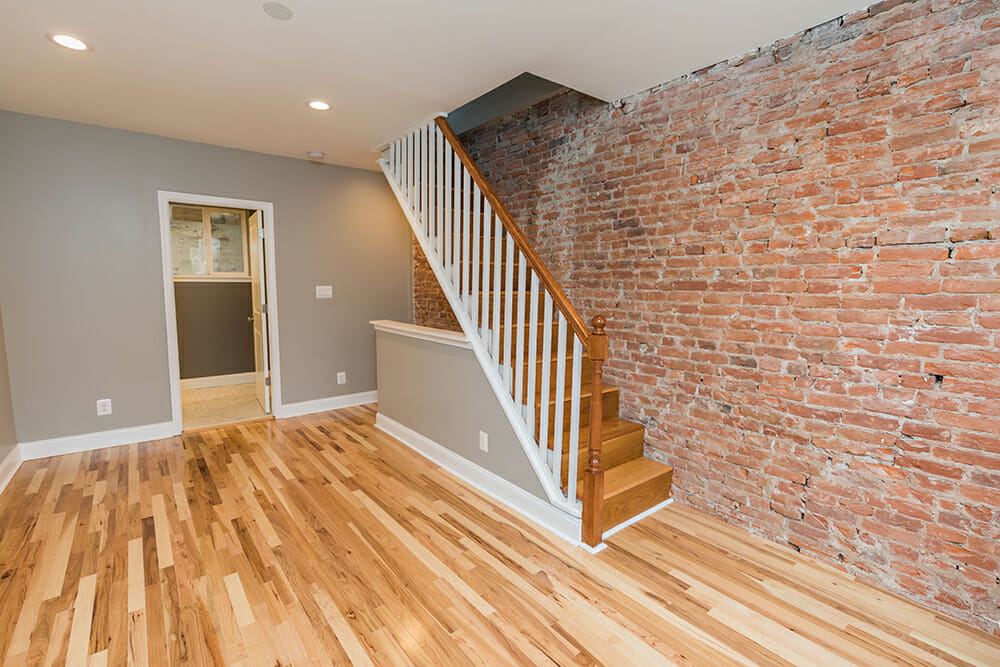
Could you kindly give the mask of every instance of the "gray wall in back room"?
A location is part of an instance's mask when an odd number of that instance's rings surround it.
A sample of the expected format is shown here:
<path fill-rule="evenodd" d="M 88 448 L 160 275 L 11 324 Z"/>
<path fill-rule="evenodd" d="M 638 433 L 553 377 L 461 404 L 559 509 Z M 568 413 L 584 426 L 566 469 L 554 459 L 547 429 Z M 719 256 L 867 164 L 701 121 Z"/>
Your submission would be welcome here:
<path fill-rule="evenodd" d="M 246 282 L 174 282 L 179 355 L 180 377 L 184 379 L 252 372 L 255 368 L 252 324 L 248 320 L 252 311 L 251 283 Z"/>
<path fill-rule="evenodd" d="M 409 319 L 410 243 L 408 226 L 381 173 L 289 159 L 123 131 L 0 111 L 0 301 L 3 305 L 14 412 L 19 442 L 164 422 L 171 418 L 157 199 L 158 189 L 274 202 L 282 400 L 286 404 L 376 389 L 375 342 L 370 319 Z M 114 415 L 96 417 L 95 399 L 112 398 Z M 315 300 L 316 284 L 333 285 L 333 300 Z M 348 384 L 336 385 L 336 372 L 347 371 Z"/>

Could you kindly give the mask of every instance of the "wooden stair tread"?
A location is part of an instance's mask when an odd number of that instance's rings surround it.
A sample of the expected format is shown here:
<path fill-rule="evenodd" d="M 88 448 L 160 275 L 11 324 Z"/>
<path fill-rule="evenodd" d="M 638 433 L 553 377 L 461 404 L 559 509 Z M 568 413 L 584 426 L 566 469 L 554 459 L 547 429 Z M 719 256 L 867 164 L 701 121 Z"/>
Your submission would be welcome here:
<path fill-rule="evenodd" d="M 625 436 L 639 432 L 644 432 L 644 425 L 635 422 L 617 417 L 603 418 L 601 434 L 603 443 Z M 589 442 L 589 427 L 580 429 L 579 437 L 581 452 L 587 449 L 587 445 Z M 570 440 L 570 435 L 568 431 L 563 433 L 564 451 L 567 450 Z"/>
<path fill-rule="evenodd" d="M 592 384 L 585 379 L 581 385 L 580 401 L 582 406 L 585 400 L 589 403 L 590 398 L 592 394 Z M 618 387 L 602 383 L 601 388 L 602 397 L 614 394 L 618 392 Z M 560 399 L 553 395 L 549 401 L 549 405 L 553 405 L 558 401 L 568 402 L 572 399 L 567 388 L 567 394 L 564 399 Z M 536 394 L 534 401 L 536 408 L 540 407 L 543 396 Z"/>
<path fill-rule="evenodd" d="M 604 500 L 627 494 L 630 491 L 657 478 L 672 475 L 673 467 L 644 457 L 637 458 L 617 466 L 605 469 L 604 474 Z M 577 486 L 577 497 L 582 500 L 583 496 L 582 484 Z M 669 496 L 669 485 L 667 489 Z"/>
<path fill-rule="evenodd" d="M 657 477 L 663 476 L 672 472 L 672 467 L 663 463 L 647 458 L 638 458 L 621 465 L 606 470 L 604 474 L 604 495 L 605 499 L 624 493 Z"/>

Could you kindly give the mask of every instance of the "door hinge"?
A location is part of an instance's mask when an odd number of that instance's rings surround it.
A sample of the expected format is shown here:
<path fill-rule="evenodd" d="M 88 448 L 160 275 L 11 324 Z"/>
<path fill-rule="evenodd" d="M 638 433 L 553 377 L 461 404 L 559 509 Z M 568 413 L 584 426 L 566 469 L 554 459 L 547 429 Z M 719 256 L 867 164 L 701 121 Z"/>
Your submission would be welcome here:
<path fill-rule="evenodd" d="M 264 382 L 265 386 L 270 386 L 271 384 L 271 378 L 269 373 L 265 378 Z"/>
<path fill-rule="evenodd" d="M 264 229 L 262 226 L 258 227 L 258 236 L 261 240 L 265 238 L 265 233 Z"/>
<path fill-rule="evenodd" d="M 267 314 L 268 309 L 267 308 L 267 303 L 261 303 L 261 307 L 260 312 L 263 314 Z"/>

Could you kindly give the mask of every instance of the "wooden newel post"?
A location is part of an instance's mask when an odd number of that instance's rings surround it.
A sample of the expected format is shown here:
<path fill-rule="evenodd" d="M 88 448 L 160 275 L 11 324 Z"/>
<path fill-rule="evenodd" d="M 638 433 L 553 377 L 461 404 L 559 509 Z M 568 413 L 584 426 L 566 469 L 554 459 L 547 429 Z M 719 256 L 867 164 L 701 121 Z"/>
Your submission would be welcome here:
<path fill-rule="evenodd" d="M 603 410 L 602 387 L 603 365 L 609 354 L 609 344 L 605 329 L 606 321 L 604 317 L 597 315 L 592 320 L 593 330 L 589 338 L 588 354 L 592 364 L 592 386 L 589 417 L 589 442 L 588 461 L 583 480 L 582 538 L 584 543 L 592 547 L 601 544 L 603 535 L 602 511 L 604 492 L 604 473 L 601 462 L 602 432 L 602 414 Z"/>

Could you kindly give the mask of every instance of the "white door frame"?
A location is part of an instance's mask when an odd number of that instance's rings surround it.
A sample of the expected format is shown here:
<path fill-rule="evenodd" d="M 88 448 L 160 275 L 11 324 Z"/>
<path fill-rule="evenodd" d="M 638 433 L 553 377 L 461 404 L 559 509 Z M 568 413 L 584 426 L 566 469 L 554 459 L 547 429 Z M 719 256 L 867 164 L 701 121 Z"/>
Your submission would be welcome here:
<path fill-rule="evenodd" d="M 264 300 L 267 305 L 267 320 L 269 367 L 271 376 L 270 393 L 270 413 L 276 416 L 281 413 L 281 391 L 278 334 L 278 317 L 274 239 L 273 203 L 269 202 L 159 190 L 157 196 L 159 216 L 168 362 L 171 402 L 171 422 L 174 435 L 180 434 L 183 428 L 179 358 L 171 251 L 170 220 L 169 204 L 173 202 L 195 205 L 257 210 L 262 211 L 264 226 L 265 271 Z"/>

